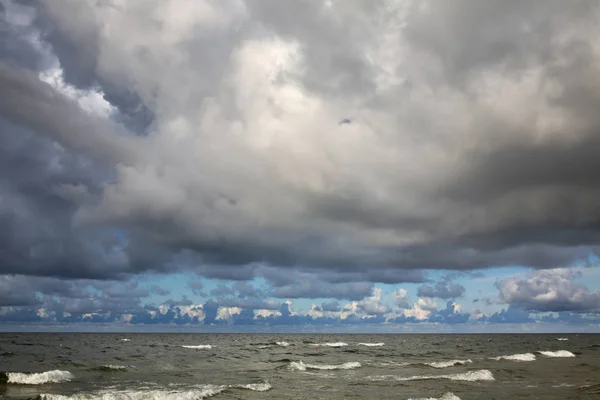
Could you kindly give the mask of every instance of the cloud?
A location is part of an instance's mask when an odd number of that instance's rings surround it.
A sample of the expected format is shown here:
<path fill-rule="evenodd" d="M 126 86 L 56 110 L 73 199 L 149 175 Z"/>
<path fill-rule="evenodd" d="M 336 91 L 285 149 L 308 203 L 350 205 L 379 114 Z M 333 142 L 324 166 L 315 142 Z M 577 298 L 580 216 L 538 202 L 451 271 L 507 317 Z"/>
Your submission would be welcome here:
<path fill-rule="evenodd" d="M 600 291 L 592 292 L 585 286 L 573 280 L 581 275 L 573 269 L 562 268 L 547 270 L 531 272 L 526 278 L 510 278 L 499 281 L 496 285 L 500 293 L 500 300 L 510 305 L 531 311 L 553 311 L 596 312 L 600 310 Z"/>
<path fill-rule="evenodd" d="M 575 5 L 553 0 L 537 3 L 500 2 L 492 5 L 473 0 L 417 6 L 383 1 L 281 4 L 276 1 L 177 2 L 173 0 L 123 3 L 117 10 L 104 2 L 45 0 L 38 2 L 3 1 L 0 13 L 6 37 L 0 44 L 0 87 L 0 218 L 0 275 L 23 274 L 35 279 L 106 280 L 109 286 L 90 284 L 105 297 L 93 301 L 78 297 L 73 310 L 108 310 L 112 291 L 118 309 L 138 310 L 146 294 L 141 287 L 118 286 L 114 280 L 130 281 L 139 273 L 194 271 L 199 277 L 237 281 L 213 289 L 202 315 L 209 323 L 217 323 L 219 301 L 246 303 L 242 310 L 276 299 L 325 298 L 356 302 L 367 316 L 382 315 L 389 305 L 370 297 L 376 284 L 426 283 L 429 269 L 449 271 L 437 284 L 423 284 L 416 294 L 423 300 L 412 307 L 401 292 L 394 294 L 394 305 L 419 320 L 434 312 L 425 298 L 456 299 L 466 292 L 455 280 L 471 271 L 512 264 L 540 269 L 561 266 L 599 250 L 598 171 L 600 85 L 596 84 L 600 58 L 598 8 L 582 1 Z M 555 272 L 524 279 L 511 278 L 497 284 L 505 304 L 533 311 L 593 311 L 599 307 L 596 293 Z M 60 307 L 28 289 L 26 281 L 22 292 L 9 288 L 0 300 L 7 307 L 32 307 L 39 301 Z M 226 320 L 250 321 L 251 314 L 244 311 Z M 446 307 L 437 318 L 459 318 Z M 147 310 L 135 322 L 158 319 Z M 181 320 L 176 309 L 159 319 Z M 247 283 L 255 278 L 265 279 L 265 288 Z M 154 287 L 153 294 L 166 295 L 166 291 Z M 291 322 L 284 309 L 280 321 Z M 188 287 L 202 297 L 201 287 Z M 131 289 L 131 298 L 120 291 Z"/>
<path fill-rule="evenodd" d="M 387 313 L 390 310 L 388 306 L 382 303 L 382 288 L 374 288 L 373 291 L 372 296 L 363 299 L 357 303 L 358 310 L 368 315 L 378 315 Z"/>
<path fill-rule="evenodd" d="M 519 308 L 511 305 L 507 309 L 503 309 L 499 312 L 495 313 L 488 317 L 484 317 L 480 318 L 480 321 L 487 321 L 491 323 L 532 323 L 536 321 L 532 318 L 531 319 L 530 313 Z"/>
<path fill-rule="evenodd" d="M 337 312 L 339 312 L 341 308 L 340 309 L 340 305 L 338 301 L 330 301 L 326 302 L 322 302 L 321 307 L 322 311 Z"/>
<path fill-rule="evenodd" d="M 453 283 L 448 284 L 442 283 L 438 283 L 433 287 L 428 285 L 424 285 L 418 288 L 418 296 L 425 297 L 435 297 L 443 299 L 451 299 L 463 296 L 465 292 L 465 289 L 462 285 Z"/>
<path fill-rule="evenodd" d="M 205 296 L 205 293 L 201 292 L 204 287 L 203 283 L 199 281 L 190 281 L 189 283 L 188 281 L 187 287 L 191 289 L 194 294 L 197 295 Z"/>
<path fill-rule="evenodd" d="M 401 288 L 392 293 L 392 298 L 394 305 L 398 307 L 399 308 L 403 308 L 405 309 L 410 308 L 407 297 L 409 292 L 405 289 Z"/>
<path fill-rule="evenodd" d="M 366 282 L 336 283 L 329 283 L 321 281 L 303 281 L 279 287 L 275 287 L 272 292 L 273 296 L 280 298 L 329 298 L 355 300 L 361 299 L 370 294 L 373 289 L 373 284 Z"/>

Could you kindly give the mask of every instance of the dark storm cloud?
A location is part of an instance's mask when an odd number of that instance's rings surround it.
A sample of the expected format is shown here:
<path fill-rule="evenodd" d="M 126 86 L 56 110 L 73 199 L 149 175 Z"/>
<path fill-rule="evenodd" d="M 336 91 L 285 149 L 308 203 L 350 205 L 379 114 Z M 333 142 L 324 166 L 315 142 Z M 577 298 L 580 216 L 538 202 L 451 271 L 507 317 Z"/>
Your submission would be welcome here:
<path fill-rule="evenodd" d="M 463 296 L 465 292 L 465 289 L 462 285 L 454 283 L 446 284 L 442 283 L 438 283 L 434 286 L 424 285 L 419 287 L 418 290 L 417 295 L 423 297 L 428 297 L 432 298 L 434 297 L 444 299 L 452 299 Z"/>
<path fill-rule="evenodd" d="M 597 249 L 600 242 L 597 175 L 600 171 L 598 56 L 595 24 L 599 8 L 592 2 L 449 1 L 424 7 L 392 5 L 377 1 L 282 4 L 276 1 L 212 2 L 203 14 L 191 3 L 167 12 L 158 11 L 175 3 L 150 1 L 144 7 L 131 3 L 114 10 L 101 3 L 58 0 L 33 2 L 18 11 L 34 17 L 32 25 L 10 17 L 5 6 L 0 52 L 9 61 L 0 63 L 0 168 L 0 272 L 73 278 L 122 278 L 145 271 L 195 270 L 200 276 L 242 283 L 215 289 L 214 296 L 260 299 L 267 293 L 242 281 L 265 278 L 275 298 L 324 297 L 359 300 L 370 295 L 374 283 L 427 282 L 427 269 L 465 270 L 511 265 L 545 268 L 566 264 Z M 98 89 L 118 112 L 107 119 L 86 111 L 57 88 L 40 81 L 37 73 L 50 67 L 48 52 L 56 56 L 66 83 L 81 89 Z M 547 304 L 537 304 L 525 283 L 517 292 L 503 286 L 505 302 L 536 310 L 589 310 L 597 306 L 595 294 L 587 291 L 580 302 L 576 288 Z M 439 285 L 422 285 L 421 295 L 449 299 L 465 292 L 449 275 Z M 77 309 L 108 309 L 82 300 Z M 216 321 L 215 304 L 209 303 L 207 321 Z M 132 298 L 147 295 L 141 288 L 131 288 Z M 344 115 L 352 115 L 352 124 L 337 125 Z M 190 25 L 176 17 L 178 11 L 190 16 Z M 12 294 L 16 303 L 36 300 Z M 41 41 L 47 50 L 36 50 L 35 39 Z"/>

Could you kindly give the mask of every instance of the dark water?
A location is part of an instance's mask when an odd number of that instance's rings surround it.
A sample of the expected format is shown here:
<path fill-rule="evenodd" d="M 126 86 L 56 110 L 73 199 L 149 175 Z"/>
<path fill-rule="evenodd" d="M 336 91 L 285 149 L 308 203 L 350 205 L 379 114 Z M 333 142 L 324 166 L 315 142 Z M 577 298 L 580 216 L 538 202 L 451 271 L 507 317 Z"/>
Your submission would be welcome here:
<path fill-rule="evenodd" d="M 458 399 L 600 399 L 600 335 L 390 335 L 218 334 L 0 334 L 0 379 L 0 396 L 7 398 L 86 399 L 200 399 L 212 396 L 216 399 Z M 523 361 L 489 358 L 514 355 Z M 337 347 L 313 344 L 341 343 L 348 345 Z M 358 343 L 385 343 L 381 346 L 369 347 Z M 211 345 L 203 348 L 185 348 L 185 346 Z M 30 373 L 21 376 L 13 372 Z"/>

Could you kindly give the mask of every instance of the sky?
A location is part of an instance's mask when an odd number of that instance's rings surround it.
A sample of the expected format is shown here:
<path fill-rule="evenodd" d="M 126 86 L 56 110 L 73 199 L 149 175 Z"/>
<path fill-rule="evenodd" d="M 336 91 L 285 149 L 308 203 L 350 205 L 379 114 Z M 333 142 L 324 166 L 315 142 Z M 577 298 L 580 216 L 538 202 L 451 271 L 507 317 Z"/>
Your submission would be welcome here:
<path fill-rule="evenodd" d="M 600 7 L 597 1 L 379 0 L 145 0 L 0 0 L 0 330 L 349 332 L 600 332 L 600 43 Z"/>

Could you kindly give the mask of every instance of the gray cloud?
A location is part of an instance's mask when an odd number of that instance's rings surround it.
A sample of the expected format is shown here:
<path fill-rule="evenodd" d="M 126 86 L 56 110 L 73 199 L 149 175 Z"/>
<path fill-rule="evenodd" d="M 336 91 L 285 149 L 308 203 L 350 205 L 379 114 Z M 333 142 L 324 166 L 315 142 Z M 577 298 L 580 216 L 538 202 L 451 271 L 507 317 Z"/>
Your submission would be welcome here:
<path fill-rule="evenodd" d="M 20 172 L 1 175 L 0 232 L 0 272 L 75 278 L 121 278 L 141 272 L 192 269 L 204 277 L 243 281 L 262 276 L 272 285 L 275 298 L 324 297 L 359 300 L 370 294 L 374 283 L 425 282 L 427 269 L 467 270 L 514 264 L 542 268 L 561 266 L 598 249 L 598 142 L 600 87 L 596 82 L 598 59 L 598 10 L 592 3 L 447 1 L 426 8 L 359 1 L 334 3 L 330 8 L 304 2 L 283 6 L 277 1 L 227 1 L 209 4 L 203 12 L 170 2 L 150 1 L 142 7 L 131 2 L 114 11 L 104 4 L 54 0 L 18 7 L 32 22 L 18 26 L 3 10 L 3 25 L 9 33 L 0 45 L 5 62 L 0 63 L 1 169 Z M 108 117 L 86 109 L 69 91 L 99 90 L 114 109 Z M 440 287 L 422 286 L 424 295 L 451 299 L 462 294 L 460 285 L 442 283 Z M 60 64 L 68 90 L 39 81 L 39 73 Z M 242 283 L 233 289 L 237 296 L 257 298 L 265 294 Z M 524 296 L 506 292 L 506 301 L 524 307 L 538 307 Z M 25 33 L 44 44 L 44 50 L 23 42 Z M 190 16 L 190 25 L 174 17 L 177 11 Z M 594 305 L 593 294 L 587 294 L 584 308 Z M 159 14 L 160 31 L 151 22 Z M 580 293 L 574 288 L 564 299 Z M 173 11 L 157 13 L 157 6 Z M 577 307 L 573 299 L 564 307 Z M 352 124 L 338 124 L 347 117 Z"/>
<path fill-rule="evenodd" d="M 452 299 L 463 296 L 465 292 L 465 289 L 462 285 L 454 283 L 444 284 L 446 283 L 438 283 L 434 286 L 424 285 L 419 287 L 418 290 L 417 295 L 423 297 L 428 297 L 432 298 L 435 297 L 443 299 Z"/>
<path fill-rule="evenodd" d="M 166 296 L 170 294 L 171 292 L 171 290 L 167 289 L 165 289 L 157 285 L 152 285 L 150 289 L 152 293 L 158 295 L 162 296 Z"/>
<path fill-rule="evenodd" d="M 336 283 L 330 283 L 319 281 L 302 281 L 273 288 L 272 295 L 277 298 L 288 298 L 292 299 L 301 298 L 329 298 L 355 300 L 359 300 L 370 294 L 373 288 L 373 284 L 366 282 Z"/>

